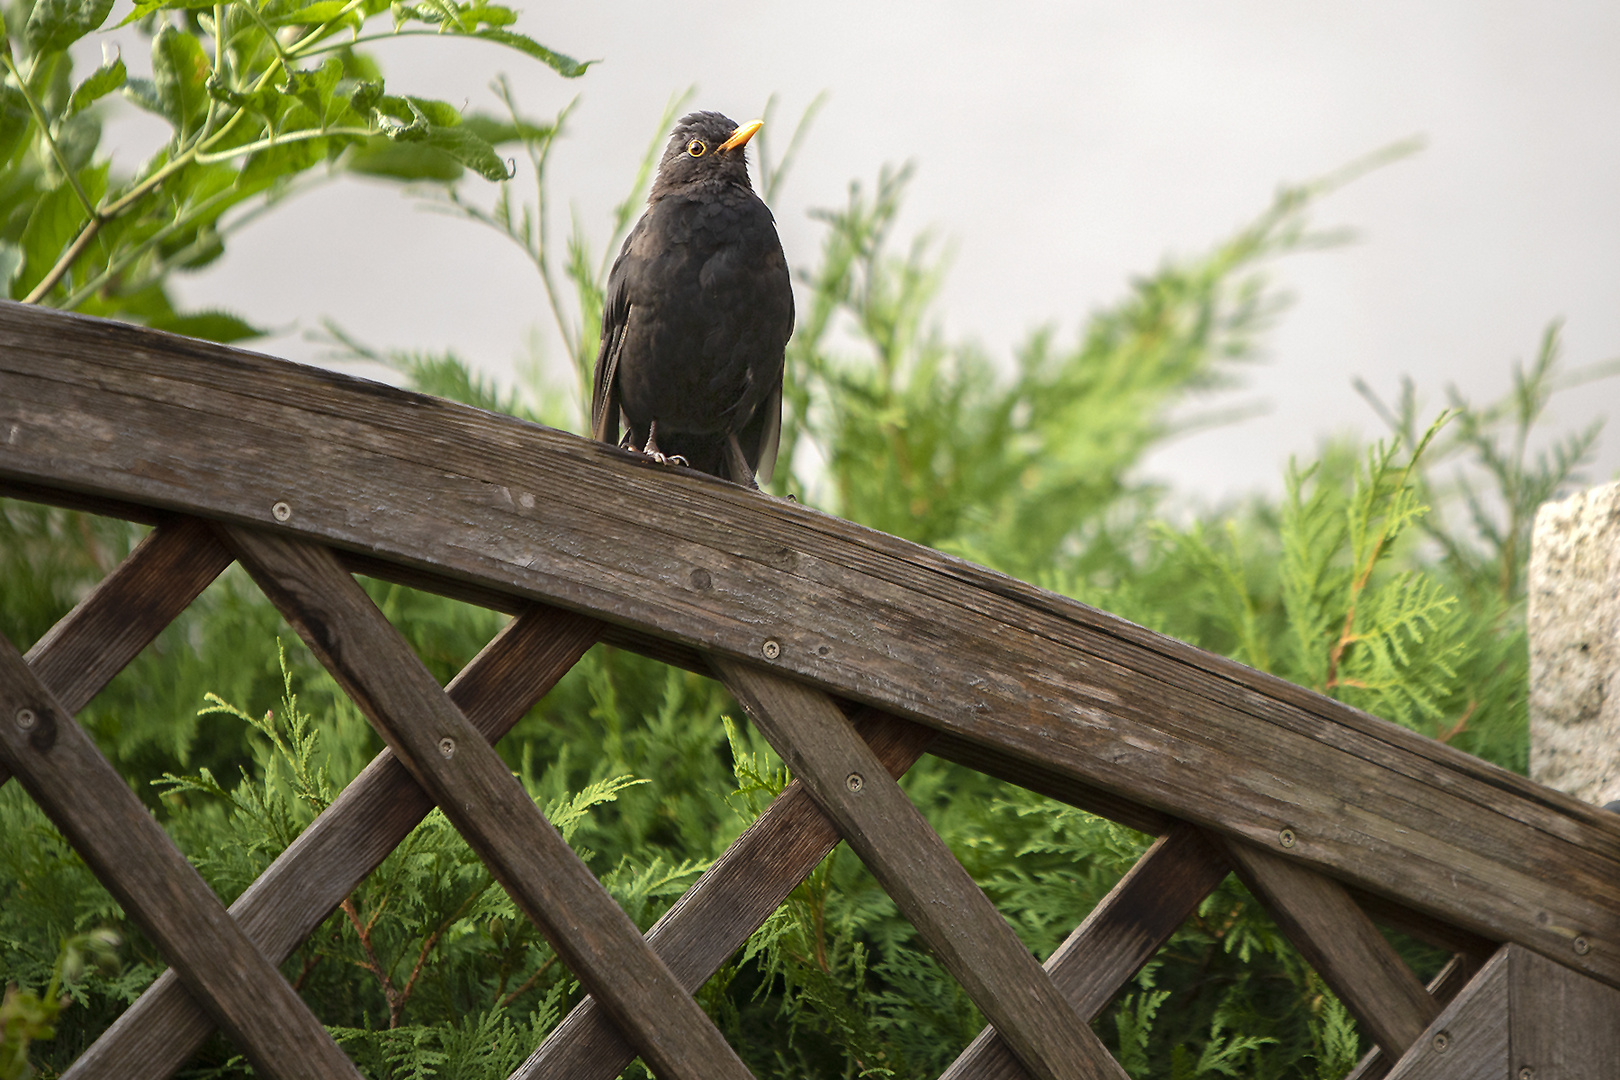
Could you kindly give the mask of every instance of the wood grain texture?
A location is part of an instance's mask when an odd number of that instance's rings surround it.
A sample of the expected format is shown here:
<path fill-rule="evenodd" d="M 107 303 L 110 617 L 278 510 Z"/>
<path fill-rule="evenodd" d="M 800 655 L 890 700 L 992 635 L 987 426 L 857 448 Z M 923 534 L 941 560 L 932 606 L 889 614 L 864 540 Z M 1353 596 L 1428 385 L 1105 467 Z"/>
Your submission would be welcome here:
<path fill-rule="evenodd" d="M 1493 957 L 1428 1027 L 1416 1044 L 1387 1075 L 1388 1080 L 1507 1080 L 1511 1077 L 1508 1038 L 1508 958 L 1504 951 Z M 1580 1073 L 1585 1080 L 1597 1080 L 1603 1073 Z"/>
<path fill-rule="evenodd" d="M 261 952 L 278 964 L 287 958 L 353 889 L 399 845 L 435 804 L 387 748 L 373 760 L 230 907 L 230 912 Z M 505 626 L 445 689 L 450 699 L 489 742 L 496 742 L 573 666 L 594 641 L 601 624 L 570 612 L 534 605 Z M 213 1030 L 214 1024 L 172 972 L 165 972 L 73 1063 L 64 1080 L 163 1080 L 185 1063 Z"/>
<path fill-rule="evenodd" d="M 31 672 L 9 641 L 0 635 L 0 755 L 32 797 L 199 1000 L 261 1074 L 269 1077 L 357 1079 L 360 1074 L 276 969 L 250 942 L 219 900 L 77 723 Z"/>
<path fill-rule="evenodd" d="M 142 540 L 123 562 L 27 651 L 24 658 L 35 675 L 69 714 L 76 714 L 229 565 L 230 558 L 203 522 L 182 518 L 168 520 Z M 0 763 L 0 786 L 10 778 L 9 770 Z"/>
<path fill-rule="evenodd" d="M 715 658 L 716 671 L 793 773 L 798 777 L 933 953 L 995 1026 L 1023 1064 L 1040 1080 L 1123 1080 L 1125 1073 L 1085 1022 L 1064 999 L 1010 927 L 827 695 L 781 676 L 727 659 Z"/>
<path fill-rule="evenodd" d="M 1182 824 L 1157 840 L 1043 965 L 1054 983 L 1081 1017 L 1093 1021 L 1119 990 L 1154 954 L 1230 871 L 1226 861 L 1196 826 Z M 984 1028 L 939 1080 L 1023 1080 L 1029 1075 L 993 1026 Z"/>
<path fill-rule="evenodd" d="M 1489 961 L 1490 955 L 1482 961 L 1469 954 L 1455 953 L 1427 985 L 1426 990 L 1442 1010 L 1462 992 Z M 1374 1045 L 1363 1057 L 1344 1080 L 1383 1080 L 1391 1070 L 1390 1060 Z M 1408 1056 L 1421 1046 L 1421 1038 L 1418 1046 L 1408 1052 Z"/>
<path fill-rule="evenodd" d="M 278 500 L 292 510 L 281 531 L 492 591 L 554 603 L 677 645 L 755 660 L 768 639 L 780 647 L 772 668 L 1140 805 L 1273 848 L 1283 827 L 1298 838 L 1288 857 L 1492 940 L 1512 940 L 1620 986 L 1620 819 L 1447 747 L 1302 689 L 966 562 L 710 478 L 649 465 L 614 448 L 455 404 L 140 328 L 0 303 L 0 479 L 270 528 Z M 1583 956 L 1569 948 L 1579 934 L 1592 946 Z"/>
<path fill-rule="evenodd" d="M 664 1078 L 739 1080 L 752 1076 L 691 995 L 683 990 L 634 925 L 546 818 L 492 747 L 464 717 L 405 642 L 329 549 L 248 529 L 225 528 L 221 538 L 384 739 L 397 758 L 427 792 L 517 905 L 545 934 L 564 963 L 605 1006 L 651 1069 Z"/>
<path fill-rule="evenodd" d="M 650 930 L 647 939 L 687 991 L 695 991 L 732 955 L 836 845 L 841 836 L 798 779 L 793 781 Z M 630 1064 L 634 1053 L 593 998 L 584 999 L 515 1073 L 510 1080 L 540 1080 L 547 1077 L 566 1077 L 570 1080 L 612 1080 Z M 855 719 L 856 729 L 891 775 L 898 777 L 913 765 L 934 735 L 928 728 L 869 711 Z"/>
<path fill-rule="evenodd" d="M 1355 1017 L 1361 1027 L 1391 1059 L 1399 1059 L 1415 1043 L 1440 1008 L 1392 946 L 1341 885 L 1294 862 L 1239 842 L 1229 841 L 1224 844 L 1232 866 L 1300 952 Z"/>
<path fill-rule="evenodd" d="M 1508 946 L 1509 1067 L 1516 1073 L 1527 1068 L 1533 1070 L 1534 1080 L 1612 1080 L 1620 1075 L 1620 991 L 1573 972 L 1519 947 Z"/>

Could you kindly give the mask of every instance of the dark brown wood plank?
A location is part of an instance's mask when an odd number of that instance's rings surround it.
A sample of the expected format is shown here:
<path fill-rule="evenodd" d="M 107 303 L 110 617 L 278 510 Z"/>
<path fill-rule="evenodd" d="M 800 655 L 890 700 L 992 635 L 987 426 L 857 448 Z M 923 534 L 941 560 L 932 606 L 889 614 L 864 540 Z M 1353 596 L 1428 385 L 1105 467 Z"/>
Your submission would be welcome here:
<path fill-rule="evenodd" d="M 1426 1029 L 1422 1036 L 1388 1075 L 1388 1080 L 1506 1080 L 1514 1074 L 1510 1070 L 1508 1030 L 1508 959 L 1504 951 L 1491 959 Z M 1577 1073 L 1585 1080 L 1605 1075 L 1600 1072 Z M 1536 1080 L 1543 1075 L 1537 1070 Z"/>
<path fill-rule="evenodd" d="M 1226 861 L 1195 826 L 1182 824 L 1158 839 L 1043 965 L 1053 981 L 1081 1017 L 1091 1021 L 1107 1006 L 1122 985 L 1142 967 L 1230 871 Z M 939 1080 L 1023 1080 L 1029 1075 L 993 1027 L 984 1028 Z"/>
<path fill-rule="evenodd" d="M 28 650 L 24 659 L 66 711 L 76 714 L 229 565 L 230 558 L 204 524 L 192 518 L 169 519 L 142 540 L 124 561 Z M 0 764 L 0 786 L 10 778 L 9 770 Z"/>
<path fill-rule="evenodd" d="M 358 1072 L 276 969 L 250 942 L 219 900 L 81 728 L 32 673 L 9 641 L 0 635 L 0 757 L 131 918 L 142 928 L 194 995 L 263 1076 L 357 1080 Z"/>
<path fill-rule="evenodd" d="M 1085 1022 L 1065 1000 L 1010 927 L 826 694 L 767 671 L 716 657 L 716 671 L 760 729 L 941 962 L 995 1026 L 1030 1072 L 1043 1080 L 1120 1080 L 1126 1075 Z"/>
<path fill-rule="evenodd" d="M 192 517 L 167 520 L 144 538 L 127 557 L 71 611 L 34 644 L 24 656 L 32 670 L 65 709 L 75 714 L 184 610 L 230 565 L 231 558 L 206 524 Z"/>
<path fill-rule="evenodd" d="M 1620 991 L 1553 963 L 1518 946 L 1508 946 L 1509 1065 L 1521 1076 L 1530 1069 L 1535 1080 L 1587 1080 L 1620 1076 Z"/>
<path fill-rule="evenodd" d="M 1234 869 L 1296 947 L 1350 1011 L 1361 1027 L 1391 1059 L 1398 1059 L 1417 1041 L 1440 1008 L 1378 929 L 1340 884 L 1284 858 L 1234 840 L 1224 843 Z"/>
<path fill-rule="evenodd" d="M 1490 957 L 1480 960 L 1469 954 L 1457 952 L 1427 984 L 1426 990 L 1442 1010 L 1453 1001 L 1481 970 Z M 1373 1046 L 1344 1080 L 1383 1080 L 1390 1071 L 1390 1061 L 1377 1046 Z M 1408 1052 L 1408 1057 L 1422 1048 L 1421 1038 L 1418 1046 Z M 1444 1024 L 1444 1011 L 1434 1024 Z"/>
<path fill-rule="evenodd" d="M 611 447 L 438 400 L 137 328 L 0 303 L 0 478 L 274 528 L 276 504 L 286 506 L 284 532 L 499 592 L 555 603 L 678 645 L 753 660 L 774 642 L 773 669 L 1170 815 L 1270 847 L 1284 828 L 1297 839 L 1287 856 L 1492 940 L 1516 940 L 1556 961 L 1620 985 L 1620 819 L 1310 692 L 950 556 L 703 476 L 651 466 Z M 1592 944 L 1584 955 L 1570 949 L 1576 935 Z"/>
<path fill-rule="evenodd" d="M 433 802 L 388 749 L 383 750 L 230 907 L 230 913 L 264 955 L 279 963 L 287 958 L 433 808 Z M 493 744 L 574 665 L 594 641 L 601 624 L 582 616 L 535 604 L 505 626 L 445 690 L 475 728 Z M 180 1068 L 212 1032 L 214 1024 L 170 971 L 163 973 L 68 1070 L 65 1080 L 160 1080 Z"/>
<path fill-rule="evenodd" d="M 499 756 L 444 693 L 407 644 L 328 549 L 247 529 L 229 528 L 221 538 L 379 732 L 401 763 L 430 795 L 520 908 L 545 934 L 564 962 L 607 1008 L 654 1072 L 669 1078 L 744 1078 L 752 1076 L 690 994 L 683 990 L 640 933 L 533 802 Z"/>
<path fill-rule="evenodd" d="M 732 955 L 836 845 L 841 836 L 798 779 L 793 781 L 650 930 L 647 939 L 687 990 L 695 992 Z M 570 1080 L 611 1080 L 629 1065 L 635 1054 L 592 997 L 585 998 L 511 1077 L 511 1080 L 539 1080 L 546 1077 L 566 1077 Z M 855 719 L 855 727 L 891 776 L 899 776 L 912 766 L 934 735 L 928 728 L 869 710 Z"/>

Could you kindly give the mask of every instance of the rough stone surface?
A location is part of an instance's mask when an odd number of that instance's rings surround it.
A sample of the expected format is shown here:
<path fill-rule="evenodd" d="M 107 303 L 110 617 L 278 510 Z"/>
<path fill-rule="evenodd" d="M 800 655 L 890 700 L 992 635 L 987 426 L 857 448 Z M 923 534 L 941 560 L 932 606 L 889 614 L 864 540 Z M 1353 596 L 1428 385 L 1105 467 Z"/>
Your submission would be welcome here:
<path fill-rule="evenodd" d="M 1620 483 L 1613 483 L 1541 506 L 1535 519 L 1529 577 L 1530 698 L 1530 774 L 1536 780 L 1597 805 L 1620 798 L 1620 573 Z"/>

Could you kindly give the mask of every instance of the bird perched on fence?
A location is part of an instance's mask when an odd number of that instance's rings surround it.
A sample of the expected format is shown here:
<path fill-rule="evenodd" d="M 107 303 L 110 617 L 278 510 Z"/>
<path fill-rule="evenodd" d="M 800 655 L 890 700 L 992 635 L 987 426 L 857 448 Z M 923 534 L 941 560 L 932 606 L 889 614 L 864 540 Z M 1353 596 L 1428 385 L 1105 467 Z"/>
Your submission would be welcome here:
<path fill-rule="evenodd" d="M 594 377 L 591 433 L 599 440 L 618 444 L 621 420 L 627 429 L 623 446 L 751 486 L 771 477 L 779 440 L 784 350 L 795 320 L 789 272 L 770 211 L 751 188 L 743 148 L 763 123 L 736 124 L 717 112 L 695 112 L 676 125 L 650 191 L 648 209 L 629 234 L 611 271 L 604 300 L 601 341 Z"/>

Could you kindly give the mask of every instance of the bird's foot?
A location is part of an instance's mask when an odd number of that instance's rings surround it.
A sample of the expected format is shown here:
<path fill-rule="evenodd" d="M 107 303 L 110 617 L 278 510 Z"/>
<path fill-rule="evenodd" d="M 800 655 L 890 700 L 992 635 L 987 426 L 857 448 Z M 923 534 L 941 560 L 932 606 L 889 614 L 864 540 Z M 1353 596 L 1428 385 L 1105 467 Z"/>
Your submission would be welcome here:
<path fill-rule="evenodd" d="M 648 438 L 641 452 L 660 465 L 689 467 L 689 461 L 683 456 L 678 454 L 672 455 L 664 455 L 656 446 L 656 420 L 649 422 Z"/>

